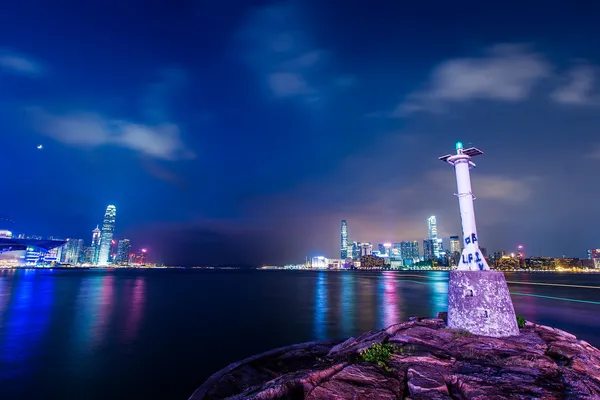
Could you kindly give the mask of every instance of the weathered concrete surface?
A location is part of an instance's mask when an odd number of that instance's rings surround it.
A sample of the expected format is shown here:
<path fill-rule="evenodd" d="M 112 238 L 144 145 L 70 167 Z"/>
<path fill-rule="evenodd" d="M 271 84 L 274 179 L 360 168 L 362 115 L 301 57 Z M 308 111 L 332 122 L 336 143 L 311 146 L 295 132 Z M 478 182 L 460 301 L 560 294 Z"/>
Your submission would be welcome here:
<path fill-rule="evenodd" d="M 455 270 L 450 272 L 448 292 L 448 327 L 454 329 L 464 329 L 474 334 L 496 337 L 502 337 L 518 335 L 519 331 L 513 306 L 504 274 L 497 271 L 463 271 Z"/>
<path fill-rule="evenodd" d="M 447 329 L 443 319 L 412 318 L 411 320 L 340 342 L 313 342 L 289 346 L 251 357 L 243 361 L 235 363 L 213 375 L 193 394 L 190 400 L 237 399 L 300 399 L 319 400 L 366 399 L 463 399 L 600 399 L 600 351 L 587 343 L 564 331 L 530 323 L 520 330 L 520 335 L 500 338 L 472 335 L 464 331 Z M 392 343 L 398 349 L 384 367 L 362 362 L 358 352 L 374 343 Z"/>

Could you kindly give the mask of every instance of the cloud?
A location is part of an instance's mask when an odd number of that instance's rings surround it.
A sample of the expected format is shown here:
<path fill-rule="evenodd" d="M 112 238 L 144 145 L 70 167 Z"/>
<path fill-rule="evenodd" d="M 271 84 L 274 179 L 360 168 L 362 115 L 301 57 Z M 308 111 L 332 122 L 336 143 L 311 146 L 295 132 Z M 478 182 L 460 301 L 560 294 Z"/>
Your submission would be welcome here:
<path fill-rule="evenodd" d="M 44 71 L 44 69 L 40 63 L 29 57 L 24 55 L 8 51 L 0 51 L 0 70 L 6 72 L 25 76 L 34 77 L 42 75 Z"/>
<path fill-rule="evenodd" d="M 526 177 L 516 177 L 478 172 L 472 175 L 472 180 L 477 189 L 473 189 L 477 198 L 502 202 L 508 204 L 523 203 L 531 199 L 533 195 L 533 185 L 538 181 L 537 177 L 530 176 Z M 428 183 L 446 192 L 452 191 L 456 192 L 456 182 L 452 179 L 448 179 L 448 172 L 439 170 L 429 173 L 427 179 Z"/>
<path fill-rule="evenodd" d="M 587 157 L 591 159 L 600 160 L 600 143 L 596 143 L 592 151 L 589 153 L 588 153 Z"/>
<path fill-rule="evenodd" d="M 39 132 L 68 145 L 83 148 L 93 148 L 101 146 L 116 146 L 133 150 L 153 158 L 172 161 L 176 160 L 193 158 L 194 154 L 185 146 L 181 139 L 178 126 L 174 124 L 166 124 L 149 126 L 128 121 L 107 118 L 101 115 L 93 113 L 71 113 L 63 115 L 57 115 L 49 113 L 42 109 L 37 108 L 30 110 L 35 122 L 36 127 Z"/>
<path fill-rule="evenodd" d="M 268 83 L 269 87 L 275 96 L 280 97 L 287 97 L 315 93 L 315 90 L 310 87 L 301 74 L 288 72 L 277 72 L 268 75 Z"/>
<path fill-rule="evenodd" d="M 472 58 L 458 58 L 446 61 L 435 68 L 430 77 L 430 81 L 425 89 L 409 95 L 406 101 L 399 105 L 395 113 L 396 116 L 403 116 L 418 111 L 438 111 L 447 103 L 482 99 L 509 102 L 517 102 L 527 98 L 536 84 L 550 74 L 551 66 L 542 56 L 532 51 L 527 46 L 503 44 L 494 46 L 488 49 L 482 57 Z"/>
<path fill-rule="evenodd" d="M 553 91 L 550 96 L 556 103 L 575 105 L 592 105 L 600 103 L 598 98 L 592 95 L 596 76 L 596 72 L 594 68 L 588 65 L 581 65 L 571 69 L 568 74 L 568 82 L 564 85 Z"/>
<path fill-rule="evenodd" d="M 356 79 L 351 75 L 333 76 L 329 69 L 331 65 L 331 54 L 326 50 L 319 47 L 312 36 L 300 2 L 289 1 L 277 5 L 260 8 L 250 13 L 236 35 L 236 50 L 247 65 L 252 68 L 270 94 L 276 98 L 293 98 L 309 102 L 313 102 L 322 98 L 323 94 L 333 88 L 351 86 Z"/>

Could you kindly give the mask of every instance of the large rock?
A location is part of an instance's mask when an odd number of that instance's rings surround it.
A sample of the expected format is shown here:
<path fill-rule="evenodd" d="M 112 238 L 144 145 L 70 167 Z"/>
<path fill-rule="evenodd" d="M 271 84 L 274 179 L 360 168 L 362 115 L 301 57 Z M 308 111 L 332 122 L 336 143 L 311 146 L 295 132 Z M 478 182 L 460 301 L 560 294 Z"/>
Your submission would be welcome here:
<path fill-rule="evenodd" d="M 228 399 L 308 399 L 312 400 L 373 399 L 472 399 L 477 400 L 510 399 L 600 399 L 600 350 L 564 331 L 528 322 L 518 336 L 499 338 L 473 335 L 464 331 L 448 329 L 442 319 L 415 318 L 409 321 L 340 342 L 312 342 L 285 347 L 254 356 L 229 366 L 213 375 L 193 394 L 190 400 Z M 387 362 L 381 365 L 365 363 L 360 356 L 360 352 L 374 343 L 387 343 L 395 345 L 396 351 Z"/>

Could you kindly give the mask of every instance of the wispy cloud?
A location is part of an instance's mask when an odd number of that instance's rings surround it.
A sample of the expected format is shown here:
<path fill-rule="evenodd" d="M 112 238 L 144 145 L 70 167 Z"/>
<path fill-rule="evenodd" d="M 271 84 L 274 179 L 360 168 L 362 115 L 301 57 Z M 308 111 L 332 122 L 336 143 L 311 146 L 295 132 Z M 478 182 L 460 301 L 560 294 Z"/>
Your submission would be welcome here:
<path fill-rule="evenodd" d="M 600 143 L 598 143 L 594 145 L 592 151 L 587 154 L 587 157 L 591 159 L 598 160 L 600 160 Z"/>
<path fill-rule="evenodd" d="M 438 111 L 447 103 L 483 99 L 510 102 L 521 101 L 529 96 L 534 86 L 542 79 L 550 75 L 551 66 L 541 55 L 530 50 L 527 46 L 503 44 L 494 46 L 488 49 L 482 57 L 472 58 L 460 58 L 452 59 L 442 63 L 433 70 L 429 82 L 424 89 L 408 96 L 407 100 L 400 104 L 396 110 L 395 116 L 403 116 L 418 111 Z"/>
<path fill-rule="evenodd" d="M 176 160 L 193 158 L 194 154 L 184 144 L 181 139 L 179 129 L 176 124 L 166 124 L 151 126 L 123 120 L 108 118 L 95 113 L 72 113 L 60 115 L 50 113 L 40 108 L 30 109 L 36 127 L 39 132 L 68 145 L 83 148 L 93 148 L 101 146 L 116 146 L 130 149 L 150 157 L 165 160 Z"/>
<path fill-rule="evenodd" d="M 310 102 L 318 101 L 330 88 L 351 86 L 356 79 L 347 75 L 333 76 L 329 69 L 331 65 L 331 54 L 316 43 L 312 36 L 300 2 L 290 1 L 283 3 L 258 9 L 249 15 L 236 36 L 236 51 L 240 52 L 244 61 L 255 71 L 271 95 L 277 98 L 295 98 Z"/>
<path fill-rule="evenodd" d="M 558 103 L 574 105 L 593 105 L 600 104 L 598 96 L 593 96 L 593 91 L 596 78 L 596 71 L 591 65 L 580 65 L 571 69 L 568 73 L 567 82 L 562 86 L 558 88 L 551 93 L 551 98 Z"/>
<path fill-rule="evenodd" d="M 44 71 L 42 64 L 28 56 L 13 52 L 4 50 L 0 50 L 0 70 L 6 72 L 25 76 L 34 77 L 42 75 Z"/>

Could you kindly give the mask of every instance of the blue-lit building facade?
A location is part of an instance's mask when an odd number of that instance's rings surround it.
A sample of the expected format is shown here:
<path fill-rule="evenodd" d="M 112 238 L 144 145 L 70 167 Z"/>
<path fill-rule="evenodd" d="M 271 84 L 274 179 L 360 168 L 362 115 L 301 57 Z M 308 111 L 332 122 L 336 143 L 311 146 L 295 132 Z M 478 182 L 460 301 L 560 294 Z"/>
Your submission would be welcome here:
<path fill-rule="evenodd" d="M 116 217 L 116 207 L 113 205 L 109 205 L 106 210 L 102 227 L 100 239 L 100 248 L 98 260 L 97 264 L 101 266 L 108 265 L 111 252 L 112 243 L 114 234 L 114 230 Z"/>

